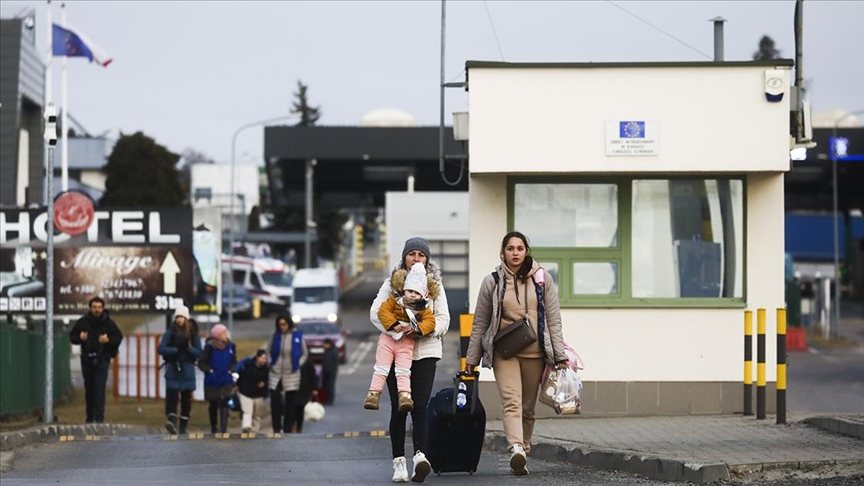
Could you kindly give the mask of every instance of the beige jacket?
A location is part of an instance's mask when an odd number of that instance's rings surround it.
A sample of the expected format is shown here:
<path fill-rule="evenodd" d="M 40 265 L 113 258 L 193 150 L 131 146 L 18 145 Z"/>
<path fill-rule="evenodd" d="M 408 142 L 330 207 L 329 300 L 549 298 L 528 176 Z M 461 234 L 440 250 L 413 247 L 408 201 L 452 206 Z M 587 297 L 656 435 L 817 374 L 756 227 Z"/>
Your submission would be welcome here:
<path fill-rule="evenodd" d="M 493 340 L 500 327 L 500 306 L 504 289 L 505 276 L 503 267 L 499 265 L 496 269 L 499 278 L 497 284 L 492 274 L 488 274 L 482 281 L 476 304 L 465 364 L 477 367 L 480 363 L 487 368 L 492 368 Z M 545 329 L 540 336 L 546 362 L 551 365 L 568 359 L 564 351 L 560 306 L 555 282 L 543 268 L 543 292 L 545 323 Z M 537 274 L 541 268 L 535 260 L 530 276 L 534 281 L 541 280 Z"/>

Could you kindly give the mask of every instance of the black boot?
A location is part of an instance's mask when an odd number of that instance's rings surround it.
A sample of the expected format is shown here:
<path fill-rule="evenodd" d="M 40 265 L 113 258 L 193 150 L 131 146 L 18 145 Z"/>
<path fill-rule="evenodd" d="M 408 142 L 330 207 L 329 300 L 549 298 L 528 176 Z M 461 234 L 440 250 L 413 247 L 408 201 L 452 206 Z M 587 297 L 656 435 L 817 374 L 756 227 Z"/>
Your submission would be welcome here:
<path fill-rule="evenodd" d="M 220 428 L 223 434 L 227 432 L 229 414 L 229 410 L 227 406 L 223 406 L 219 408 L 219 412 Z"/>
<path fill-rule="evenodd" d="M 187 433 L 187 426 L 189 421 L 189 417 L 180 417 L 179 424 L 179 434 L 182 435 L 186 435 Z"/>
<path fill-rule="evenodd" d="M 174 413 L 168 413 L 165 425 L 166 429 L 170 434 L 175 435 L 177 434 L 177 415 Z"/>

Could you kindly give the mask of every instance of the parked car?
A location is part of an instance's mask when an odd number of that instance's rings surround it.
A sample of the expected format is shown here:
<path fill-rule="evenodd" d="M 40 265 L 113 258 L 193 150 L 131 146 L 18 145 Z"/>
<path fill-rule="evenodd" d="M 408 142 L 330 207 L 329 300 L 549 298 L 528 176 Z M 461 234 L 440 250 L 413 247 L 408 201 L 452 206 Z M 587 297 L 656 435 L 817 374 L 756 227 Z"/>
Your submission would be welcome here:
<path fill-rule="evenodd" d="M 324 350 L 323 344 L 325 339 L 329 338 L 333 341 L 336 348 L 338 349 L 341 363 L 345 363 L 347 359 L 346 341 L 350 331 L 341 327 L 339 324 L 325 320 L 306 320 L 297 324 L 298 328 L 302 333 L 311 359 L 315 362 L 320 362 L 322 358 Z"/>
<path fill-rule="evenodd" d="M 245 288 L 239 285 L 235 285 L 233 291 L 233 300 L 231 299 L 229 287 L 223 286 L 221 291 L 222 297 L 222 315 L 227 316 L 229 309 L 233 309 L 234 315 L 241 315 L 251 317 L 252 311 L 252 298 L 250 292 Z"/>

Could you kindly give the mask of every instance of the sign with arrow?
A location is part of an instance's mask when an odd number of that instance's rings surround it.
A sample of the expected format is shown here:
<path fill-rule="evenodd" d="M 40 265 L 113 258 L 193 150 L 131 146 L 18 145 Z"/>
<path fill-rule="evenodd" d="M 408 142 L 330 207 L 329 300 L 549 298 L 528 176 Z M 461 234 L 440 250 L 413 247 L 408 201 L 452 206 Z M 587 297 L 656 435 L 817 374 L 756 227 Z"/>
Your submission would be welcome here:
<path fill-rule="evenodd" d="M 135 208 L 133 209 L 98 209 L 89 228 L 77 235 L 63 234 L 55 237 L 54 278 L 54 312 L 58 315 L 80 314 L 88 310 L 87 302 L 94 296 L 101 296 L 106 302 L 106 308 L 113 312 L 130 313 L 150 313 L 168 311 L 182 305 L 192 306 L 194 296 L 193 285 L 196 269 L 192 240 L 192 216 L 190 208 Z M 43 210 L 0 210 L 0 307 L 0 312 L 39 314 L 45 312 L 46 258 L 45 235 L 50 225 Z"/>
<path fill-rule="evenodd" d="M 166 256 L 161 265 L 159 271 L 163 276 L 163 292 L 166 294 L 175 294 L 177 286 L 177 274 L 180 273 L 180 269 L 171 251 L 169 251 Z"/>

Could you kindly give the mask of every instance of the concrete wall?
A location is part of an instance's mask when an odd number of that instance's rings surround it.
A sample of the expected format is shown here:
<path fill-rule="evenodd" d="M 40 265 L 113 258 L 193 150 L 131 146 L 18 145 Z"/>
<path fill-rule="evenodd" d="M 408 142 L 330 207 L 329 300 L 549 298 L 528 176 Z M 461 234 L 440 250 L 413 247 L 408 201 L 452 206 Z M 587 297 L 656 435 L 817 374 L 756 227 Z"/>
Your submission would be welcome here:
<path fill-rule="evenodd" d="M 764 91 L 766 66 L 726 67 L 708 63 L 703 67 L 597 67 L 585 69 L 472 68 L 469 73 L 470 139 L 470 173 L 509 173 L 576 172 L 588 173 L 655 172 L 722 172 L 789 171 L 789 68 L 780 69 L 788 91 L 781 102 L 768 103 Z M 609 120 L 654 120 L 659 126 L 660 155 L 653 157 L 609 157 L 605 156 L 606 124 Z"/>
<path fill-rule="evenodd" d="M 385 222 L 387 230 L 387 239 L 388 267 L 399 263 L 404 242 L 410 237 L 422 236 L 430 240 L 467 240 L 469 232 L 468 221 L 468 193 L 438 192 L 387 192 L 385 196 L 386 203 Z"/>
<path fill-rule="evenodd" d="M 226 214 L 231 203 L 231 169 L 230 164 L 194 164 L 191 169 L 191 192 L 193 197 L 197 188 L 207 187 L 211 188 L 213 196 L 211 201 L 201 200 L 194 202 L 194 206 L 205 205 L 223 206 Z M 245 212 L 247 216 L 253 207 L 259 204 L 259 168 L 255 165 L 237 163 L 234 170 L 235 176 L 235 194 L 242 194 L 245 199 Z M 235 214 L 240 214 L 241 210 L 240 198 L 234 200 Z"/>

